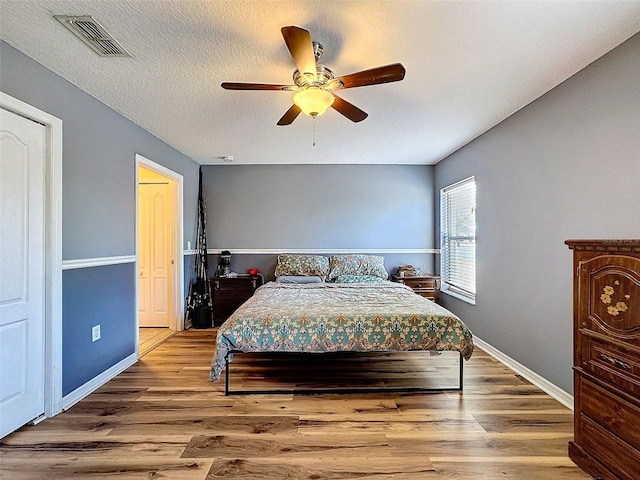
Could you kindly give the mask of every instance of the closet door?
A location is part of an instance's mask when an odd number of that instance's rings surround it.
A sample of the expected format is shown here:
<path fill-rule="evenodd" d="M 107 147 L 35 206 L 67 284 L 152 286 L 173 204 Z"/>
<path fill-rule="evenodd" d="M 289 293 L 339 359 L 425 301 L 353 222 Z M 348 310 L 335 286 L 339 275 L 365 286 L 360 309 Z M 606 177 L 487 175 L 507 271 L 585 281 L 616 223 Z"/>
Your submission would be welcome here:
<path fill-rule="evenodd" d="M 45 237 L 44 210 L 45 127 L 27 119 L 4 110 L 0 110 L 0 360 L 0 438 L 44 413 L 44 241 Z"/>

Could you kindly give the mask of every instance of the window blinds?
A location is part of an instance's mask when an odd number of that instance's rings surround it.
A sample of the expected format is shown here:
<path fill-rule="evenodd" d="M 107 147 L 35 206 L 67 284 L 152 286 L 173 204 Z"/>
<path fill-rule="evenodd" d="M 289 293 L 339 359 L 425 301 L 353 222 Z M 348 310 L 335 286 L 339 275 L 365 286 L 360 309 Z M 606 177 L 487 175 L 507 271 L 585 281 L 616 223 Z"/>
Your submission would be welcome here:
<path fill-rule="evenodd" d="M 441 273 L 443 282 L 447 284 L 450 289 L 464 296 L 475 299 L 476 287 L 475 277 L 476 267 L 476 223 L 475 218 L 476 196 L 476 188 L 475 177 L 471 177 L 462 181 L 442 189 L 440 194 L 441 206 Z"/>

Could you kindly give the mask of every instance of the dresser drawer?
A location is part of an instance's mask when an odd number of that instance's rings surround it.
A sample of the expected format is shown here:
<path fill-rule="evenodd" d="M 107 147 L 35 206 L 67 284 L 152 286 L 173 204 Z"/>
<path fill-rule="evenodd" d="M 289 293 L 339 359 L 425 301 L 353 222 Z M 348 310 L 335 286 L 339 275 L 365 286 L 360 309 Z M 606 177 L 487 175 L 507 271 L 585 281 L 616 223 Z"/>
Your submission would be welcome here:
<path fill-rule="evenodd" d="M 435 297 L 435 291 L 432 289 L 414 289 L 414 292 L 419 295 L 430 299 L 434 299 Z"/>
<path fill-rule="evenodd" d="M 237 300 L 245 300 L 252 295 L 252 291 L 249 289 L 227 290 L 222 289 L 216 292 L 218 298 L 222 299 Z"/>
<path fill-rule="evenodd" d="M 417 291 L 423 289 L 428 289 L 431 291 L 436 288 L 437 284 L 435 279 L 423 278 L 418 279 L 414 279 L 410 277 L 404 277 L 404 284 Z"/>
<path fill-rule="evenodd" d="M 617 344 L 611 343 L 589 336 L 585 336 L 586 349 L 583 353 L 582 366 L 586 371 L 603 380 L 617 387 L 635 397 L 640 399 L 640 362 L 637 355 L 631 350 L 623 348 Z"/>
<path fill-rule="evenodd" d="M 598 424 L 625 442 L 631 445 L 640 446 L 640 407 L 625 401 L 583 378 L 580 383 L 581 412 Z"/>
<path fill-rule="evenodd" d="M 250 292 L 252 291 L 252 287 L 250 282 L 243 278 L 226 278 L 222 279 L 218 279 L 214 280 L 214 288 L 224 292 L 231 291 L 239 291 Z"/>
<path fill-rule="evenodd" d="M 608 432 L 584 415 L 581 415 L 580 423 L 582 424 L 582 446 L 587 453 L 597 460 L 607 466 L 609 470 L 616 474 L 619 480 L 637 480 L 637 470 L 640 463 L 640 452 L 635 448 Z"/>

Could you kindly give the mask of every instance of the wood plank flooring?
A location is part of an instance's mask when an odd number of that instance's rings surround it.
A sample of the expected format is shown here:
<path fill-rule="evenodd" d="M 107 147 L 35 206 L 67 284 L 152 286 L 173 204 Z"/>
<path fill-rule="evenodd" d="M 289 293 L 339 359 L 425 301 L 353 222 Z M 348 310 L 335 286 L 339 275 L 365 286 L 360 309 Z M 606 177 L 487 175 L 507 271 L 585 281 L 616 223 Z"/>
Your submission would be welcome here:
<path fill-rule="evenodd" d="M 567 443 L 572 437 L 572 412 L 479 349 L 465 365 L 465 392 L 356 394 L 223 396 L 224 382 L 209 382 L 208 374 L 215 341 L 215 329 L 181 332 L 142 358 L 139 362 L 64 413 L 33 426 L 24 427 L 0 442 L 0 478 L 9 480 L 128 479 L 210 480 L 217 478 L 268 479 L 505 479 L 584 480 L 588 477 L 567 458 Z M 391 385 L 423 386 L 456 383 L 457 357 L 410 354 L 387 355 L 268 357 L 236 356 L 232 370 L 232 385 L 235 389 Z"/>
<path fill-rule="evenodd" d="M 174 335 L 176 333 L 167 327 L 139 327 L 139 356 L 141 357 L 145 355 Z"/>

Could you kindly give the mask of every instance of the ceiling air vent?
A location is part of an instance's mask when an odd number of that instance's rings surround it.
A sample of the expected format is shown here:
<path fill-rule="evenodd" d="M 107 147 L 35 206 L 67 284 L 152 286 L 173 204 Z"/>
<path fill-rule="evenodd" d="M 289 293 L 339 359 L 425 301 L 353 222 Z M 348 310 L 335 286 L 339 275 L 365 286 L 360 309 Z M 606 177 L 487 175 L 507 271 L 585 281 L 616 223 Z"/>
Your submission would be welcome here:
<path fill-rule="evenodd" d="M 103 26 L 98 23 L 92 16 L 71 16 L 55 15 L 54 17 L 99 55 L 107 57 L 131 57 L 131 54 L 110 35 Z"/>

